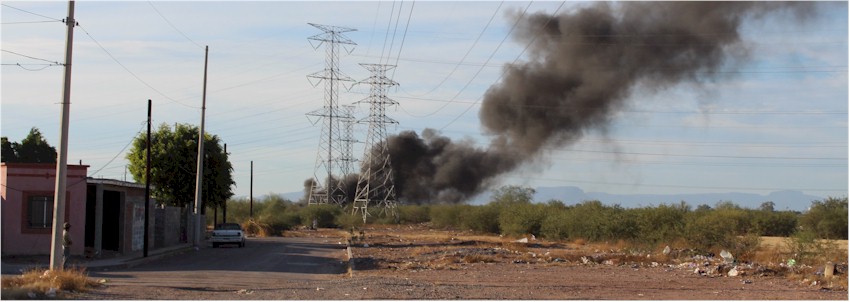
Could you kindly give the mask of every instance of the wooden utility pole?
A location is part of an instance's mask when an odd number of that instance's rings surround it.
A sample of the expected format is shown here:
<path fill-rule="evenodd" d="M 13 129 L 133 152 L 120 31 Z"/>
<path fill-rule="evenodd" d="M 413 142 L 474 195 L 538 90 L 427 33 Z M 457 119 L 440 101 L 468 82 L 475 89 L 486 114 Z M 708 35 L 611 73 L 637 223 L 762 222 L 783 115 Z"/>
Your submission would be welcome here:
<path fill-rule="evenodd" d="M 251 161 L 250 164 L 250 187 L 249 191 L 250 209 L 250 218 L 253 218 L 253 161 Z"/>
<path fill-rule="evenodd" d="M 201 122 L 199 130 L 197 170 L 196 179 L 195 209 L 195 218 L 194 247 L 199 249 L 200 245 L 201 230 L 202 196 L 202 189 L 204 153 L 204 129 L 205 109 L 207 81 L 208 49 L 208 45 L 205 48 L 205 58 L 203 84 L 201 115 Z"/>
<path fill-rule="evenodd" d="M 227 200 L 224 200 L 222 207 L 223 211 L 222 223 L 226 223 L 227 221 Z M 227 149 L 227 145 L 225 142 L 224 147 L 224 151 L 226 160 L 228 157 Z"/>
<path fill-rule="evenodd" d="M 152 147 L 151 132 L 152 102 L 149 98 L 148 103 L 147 128 L 146 146 L 145 191 L 145 213 L 144 222 L 143 257 L 148 257 L 149 247 L 149 220 L 150 198 L 150 179 L 151 157 L 151 149 Z"/>
<path fill-rule="evenodd" d="M 50 268 L 52 270 L 59 270 L 64 268 L 63 253 L 63 228 L 65 221 L 65 210 L 67 183 L 67 157 L 70 107 L 71 69 L 72 63 L 73 29 L 75 25 L 74 12 L 74 1 L 69 1 L 68 12 L 68 16 L 65 22 L 67 26 L 66 51 L 65 56 L 62 110 L 60 118 L 61 127 L 60 138 L 60 147 L 58 151 L 56 164 L 57 168 L 56 177 L 56 183 L 54 195 L 53 223 L 52 234 Z M 84 226 L 78 226 L 76 227 L 84 230 Z"/>

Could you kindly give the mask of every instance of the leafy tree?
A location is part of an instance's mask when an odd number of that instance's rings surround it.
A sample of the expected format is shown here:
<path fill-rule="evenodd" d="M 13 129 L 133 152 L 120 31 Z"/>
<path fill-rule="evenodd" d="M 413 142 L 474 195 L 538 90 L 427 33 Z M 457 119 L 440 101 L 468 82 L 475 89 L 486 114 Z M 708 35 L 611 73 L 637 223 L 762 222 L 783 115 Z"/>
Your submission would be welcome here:
<path fill-rule="evenodd" d="M 0 140 L 2 140 L 2 153 L 0 153 L 0 158 L 2 158 L 2 162 L 18 162 L 17 157 L 16 151 L 18 143 L 14 142 L 10 142 L 7 137 L 2 137 Z"/>
<path fill-rule="evenodd" d="M 8 141 L 8 138 L 2 137 L 2 161 L 7 162 L 34 163 L 56 163 L 57 155 L 56 149 L 48 144 L 37 127 L 33 127 L 25 138 L 19 143 Z"/>
<path fill-rule="evenodd" d="M 151 134 L 151 172 L 152 194 L 157 197 L 159 202 L 179 207 L 190 205 L 194 202 L 197 163 L 198 139 L 198 127 L 185 124 L 177 124 L 173 130 L 166 124 L 162 124 L 156 132 Z M 223 150 L 218 136 L 205 133 L 204 150 L 205 155 L 202 184 L 202 196 L 205 206 L 217 207 L 223 204 L 233 195 L 231 187 L 234 183 L 232 176 L 232 166 Z M 126 158 L 130 161 L 129 170 L 136 182 L 145 182 L 146 149 L 146 133 L 142 133 L 133 140 L 133 146 Z"/>
<path fill-rule="evenodd" d="M 678 204 L 668 205 L 662 204 L 654 208 L 649 207 L 632 210 L 637 217 L 637 224 L 639 229 L 638 234 L 639 239 L 654 244 L 661 242 L 669 242 L 681 237 L 684 233 L 686 221 L 685 217 L 690 213 L 690 207 L 683 201 Z"/>
<path fill-rule="evenodd" d="M 821 201 L 813 201 L 808 211 L 800 217 L 799 222 L 803 231 L 814 232 L 819 238 L 830 239 L 848 239 L 848 197 L 840 198 L 830 197 Z"/>
<path fill-rule="evenodd" d="M 771 201 L 766 201 L 768 202 L 764 202 L 760 205 L 759 210 L 769 212 L 773 212 L 775 209 L 775 203 Z"/>
<path fill-rule="evenodd" d="M 498 216 L 499 228 L 503 234 L 510 235 L 517 235 L 532 234 L 536 236 L 542 235 L 540 233 L 543 221 L 546 216 L 546 205 L 527 203 L 516 203 L 502 207 Z"/>
<path fill-rule="evenodd" d="M 509 186 L 503 186 L 498 189 L 494 190 L 491 199 L 491 203 L 503 204 L 526 203 L 530 203 L 533 199 L 533 197 L 536 192 L 533 188 L 511 185 Z"/>

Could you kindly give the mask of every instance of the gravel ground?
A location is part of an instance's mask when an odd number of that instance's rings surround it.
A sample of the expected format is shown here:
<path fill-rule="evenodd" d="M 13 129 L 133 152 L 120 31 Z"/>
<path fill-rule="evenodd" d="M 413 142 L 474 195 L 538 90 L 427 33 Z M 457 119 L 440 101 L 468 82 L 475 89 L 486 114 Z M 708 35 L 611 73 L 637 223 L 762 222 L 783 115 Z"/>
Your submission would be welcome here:
<path fill-rule="evenodd" d="M 752 264 L 724 265 L 719 257 L 707 257 L 699 255 L 681 256 L 671 260 L 669 256 L 626 253 L 613 249 L 600 251 L 598 246 L 544 242 L 530 239 L 528 243 L 519 243 L 512 239 L 461 233 L 429 230 L 423 227 L 373 227 L 353 236 L 351 247 L 353 268 L 351 275 L 341 270 L 337 273 L 300 275 L 272 272 L 201 272 L 189 284 L 185 278 L 168 281 L 170 272 L 155 272 L 139 275 L 124 282 L 111 280 L 106 285 L 88 292 L 71 294 L 70 299 L 138 300 L 142 299 L 195 300 L 302 300 L 446 299 L 575 300 L 581 299 L 604 300 L 848 300 L 846 266 L 843 274 L 831 281 L 800 273 Z M 350 235 L 338 230 L 290 232 L 288 236 L 315 238 L 324 242 L 345 242 Z M 168 283 L 173 286 L 152 286 L 136 279 Z M 239 280 L 231 283 L 215 279 L 224 274 L 230 280 Z M 738 274 L 730 277 L 729 272 L 733 267 Z M 339 252 L 342 262 L 347 256 Z"/>

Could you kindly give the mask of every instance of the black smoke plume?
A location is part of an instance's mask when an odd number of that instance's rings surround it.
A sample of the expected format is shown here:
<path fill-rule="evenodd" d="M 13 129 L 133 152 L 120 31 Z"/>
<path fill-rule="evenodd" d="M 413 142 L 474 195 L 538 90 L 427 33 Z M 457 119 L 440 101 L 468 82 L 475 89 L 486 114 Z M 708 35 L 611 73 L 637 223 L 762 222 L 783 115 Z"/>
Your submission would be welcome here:
<path fill-rule="evenodd" d="M 398 197 L 402 201 L 416 203 L 447 202 L 462 202 L 488 188 L 495 178 L 543 155 L 546 147 L 560 147 L 573 143 L 590 130 L 605 128 L 634 91 L 641 89 L 652 92 L 683 83 L 699 84 L 724 74 L 749 56 L 738 31 L 745 20 L 760 18 L 769 13 L 789 12 L 796 21 L 803 20 L 813 12 L 813 3 L 783 2 L 687 2 L 648 2 L 594 3 L 554 17 L 542 13 L 512 17 L 520 22 L 514 38 L 528 47 L 529 62 L 506 65 L 503 80 L 486 91 L 479 114 L 485 133 L 492 137 L 487 148 L 476 147 L 469 141 L 454 142 L 430 129 L 423 131 L 421 137 L 413 132 L 404 132 L 388 138 Z"/>

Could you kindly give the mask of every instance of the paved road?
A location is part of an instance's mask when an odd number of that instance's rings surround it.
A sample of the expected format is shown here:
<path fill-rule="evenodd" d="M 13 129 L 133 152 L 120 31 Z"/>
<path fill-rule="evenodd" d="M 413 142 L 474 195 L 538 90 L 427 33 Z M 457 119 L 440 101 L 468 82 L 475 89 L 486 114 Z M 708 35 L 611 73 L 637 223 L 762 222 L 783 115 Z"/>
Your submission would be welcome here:
<path fill-rule="evenodd" d="M 271 288 L 283 282 L 292 282 L 337 279 L 343 276 L 346 271 L 345 258 L 345 247 L 335 239 L 313 238 L 277 238 L 249 238 L 244 248 L 227 246 L 216 248 L 207 247 L 156 260 L 131 268 L 89 272 L 89 277 L 96 279 L 106 279 L 110 288 L 123 288 L 127 290 L 178 291 L 232 292 L 241 289 Z M 112 297 L 117 299 L 138 297 L 140 293 L 124 292 Z"/>

